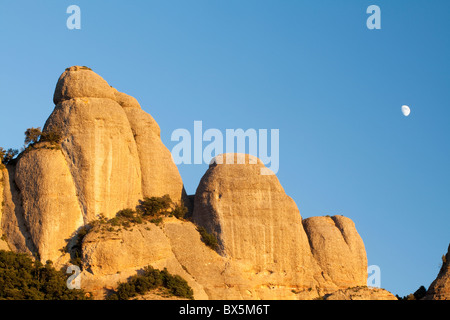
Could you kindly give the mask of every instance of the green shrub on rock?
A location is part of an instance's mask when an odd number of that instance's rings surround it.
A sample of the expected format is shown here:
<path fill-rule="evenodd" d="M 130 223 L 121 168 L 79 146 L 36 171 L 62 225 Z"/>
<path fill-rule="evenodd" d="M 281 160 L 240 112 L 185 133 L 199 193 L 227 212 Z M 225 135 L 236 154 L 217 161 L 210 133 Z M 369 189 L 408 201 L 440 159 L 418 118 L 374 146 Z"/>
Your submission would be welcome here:
<path fill-rule="evenodd" d="M 200 226 L 198 226 L 197 229 L 201 236 L 202 241 L 208 246 L 212 249 L 216 251 L 218 248 L 218 242 L 216 237 L 212 234 L 207 232 L 207 231 L 204 227 Z"/>
<path fill-rule="evenodd" d="M 140 275 L 134 275 L 126 283 L 120 283 L 114 293 L 113 293 L 107 298 L 110 300 L 128 300 L 137 296 L 145 294 L 154 289 L 164 288 L 169 295 L 190 299 L 193 299 L 193 290 L 183 278 L 177 275 L 172 275 L 165 269 L 161 271 L 150 266 L 147 266 Z"/>
<path fill-rule="evenodd" d="M 172 202 L 169 195 L 165 195 L 162 197 L 153 197 L 149 198 L 147 197 L 140 201 L 140 205 L 136 208 L 142 213 L 143 216 L 149 216 L 166 215 L 171 206 Z"/>
<path fill-rule="evenodd" d="M 8 251 L 0 250 L 0 300 L 87 300 L 91 298 L 83 290 L 73 289 L 68 289 L 66 282 L 68 276 L 61 270 L 56 270 L 50 260 L 44 265 L 38 261 L 33 261 L 27 254 L 16 253 Z"/>

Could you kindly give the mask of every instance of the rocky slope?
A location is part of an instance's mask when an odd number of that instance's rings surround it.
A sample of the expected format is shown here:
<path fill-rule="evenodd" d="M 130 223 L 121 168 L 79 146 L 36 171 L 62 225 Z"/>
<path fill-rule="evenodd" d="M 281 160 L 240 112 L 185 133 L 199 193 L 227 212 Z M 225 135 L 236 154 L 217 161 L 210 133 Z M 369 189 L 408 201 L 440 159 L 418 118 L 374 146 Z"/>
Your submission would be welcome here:
<path fill-rule="evenodd" d="M 383 289 L 376 288 L 362 287 L 352 287 L 354 288 L 342 289 L 326 295 L 321 298 L 324 300 L 398 300 L 393 294 Z"/>
<path fill-rule="evenodd" d="M 426 295 L 424 299 L 427 300 L 450 300 L 450 245 L 449 245 L 447 254 L 443 257 L 442 266 L 438 275 L 436 279 L 432 283 L 428 289 Z"/>
<path fill-rule="evenodd" d="M 342 216 L 310 218 L 303 220 L 295 203 L 285 192 L 275 175 L 271 174 L 260 160 L 249 155 L 231 154 L 216 157 L 202 179 L 194 197 L 187 197 L 177 168 L 168 149 L 161 142 L 159 126 L 151 115 L 142 110 L 136 99 L 111 87 L 105 80 L 86 67 L 70 67 L 62 74 L 57 83 L 54 98 L 55 107 L 42 130 L 46 134 L 57 134 L 59 142 L 39 142 L 28 148 L 16 160 L 1 171 L 0 198 L 2 205 L 0 247 L 31 254 L 44 261 L 50 259 L 62 267 L 71 258 L 64 248 L 74 248 L 80 228 L 101 217 L 113 218 L 120 209 L 137 207 L 140 199 L 168 194 L 175 203 L 182 203 L 193 208 L 190 213 L 191 221 L 167 218 L 159 225 L 147 222 L 126 228 L 96 226 L 84 238 L 82 244 L 82 287 L 95 293 L 95 298 L 103 298 L 106 291 L 148 265 L 181 275 L 192 286 L 196 299 L 310 299 L 351 287 L 366 286 L 367 262 L 364 245 L 352 221 Z M 203 227 L 218 239 L 219 246 L 216 252 L 202 242 L 198 227 Z"/>

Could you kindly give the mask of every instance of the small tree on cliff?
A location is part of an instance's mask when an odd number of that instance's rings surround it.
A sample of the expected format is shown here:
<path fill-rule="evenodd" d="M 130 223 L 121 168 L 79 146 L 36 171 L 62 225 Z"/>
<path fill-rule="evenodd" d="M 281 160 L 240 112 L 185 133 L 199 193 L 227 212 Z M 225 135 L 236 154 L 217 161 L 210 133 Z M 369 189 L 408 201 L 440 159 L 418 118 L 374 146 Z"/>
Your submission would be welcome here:
<path fill-rule="evenodd" d="M 28 146 L 34 144 L 38 142 L 42 134 L 41 128 L 39 127 L 37 128 L 28 128 L 25 132 L 25 146 Z"/>
<path fill-rule="evenodd" d="M 10 163 L 10 161 L 14 159 L 14 158 L 19 152 L 18 150 L 9 148 L 11 149 L 6 150 L 0 147 L 0 163 L 2 164 L 6 164 Z"/>
<path fill-rule="evenodd" d="M 50 131 L 42 132 L 40 127 L 36 128 L 30 128 L 25 131 L 25 145 L 26 147 L 32 145 L 33 145 L 39 142 L 47 142 L 54 143 L 58 144 L 61 140 L 61 136 L 58 132 L 54 131 Z"/>

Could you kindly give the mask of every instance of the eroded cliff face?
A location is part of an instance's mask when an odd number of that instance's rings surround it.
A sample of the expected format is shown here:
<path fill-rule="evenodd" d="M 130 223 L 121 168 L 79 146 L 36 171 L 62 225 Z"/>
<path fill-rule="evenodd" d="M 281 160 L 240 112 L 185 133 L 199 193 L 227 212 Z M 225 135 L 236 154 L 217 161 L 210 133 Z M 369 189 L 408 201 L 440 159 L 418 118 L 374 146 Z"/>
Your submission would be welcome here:
<path fill-rule="evenodd" d="M 367 259 L 364 245 L 362 240 L 357 232 L 353 222 L 348 218 L 341 216 L 335 216 L 331 217 L 313 217 L 303 220 L 303 225 L 307 234 L 312 254 L 322 269 L 332 280 L 336 285 L 342 288 L 356 286 L 363 286 L 367 284 Z"/>
<path fill-rule="evenodd" d="M 325 281 L 317 282 L 312 279 L 304 279 L 305 283 L 292 283 L 293 274 L 286 271 L 283 276 L 272 271 L 263 271 L 257 272 L 248 269 L 248 265 L 239 260 L 222 256 L 203 243 L 195 225 L 188 221 L 183 221 L 173 218 L 168 218 L 159 226 L 149 223 L 134 226 L 128 230 L 102 232 L 97 229 L 87 236 L 83 242 L 83 252 L 84 258 L 82 280 L 86 289 L 94 292 L 97 298 L 104 298 L 105 290 L 117 287 L 117 281 L 124 281 L 130 276 L 149 264 L 158 269 L 167 268 L 170 273 L 181 275 L 193 289 L 195 299 L 311 299 L 338 289 L 331 283 L 324 287 Z"/>
<path fill-rule="evenodd" d="M 15 180 L 18 188 L 21 192 L 22 204 L 25 222 L 33 243 L 36 247 L 39 258 L 43 261 L 52 260 L 56 262 L 62 254 L 61 249 L 67 245 L 67 241 L 77 229 L 84 225 L 83 217 L 80 205 L 78 201 L 74 183 L 65 159 L 61 151 L 48 143 L 41 143 L 24 154 L 17 163 L 15 174 Z"/>
<path fill-rule="evenodd" d="M 105 291 L 148 265 L 161 269 L 165 267 L 172 273 L 180 275 L 188 281 L 197 299 L 309 299 L 350 287 L 365 285 L 367 274 L 367 261 L 363 243 L 350 219 L 341 216 L 309 218 L 303 221 L 295 203 L 285 192 L 278 180 L 257 158 L 240 154 L 217 157 L 206 172 L 197 189 L 191 222 L 166 217 L 160 226 L 148 222 L 125 229 L 112 228 L 90 231 L 82 242 L 83 288 L 94 291 L 97 298 L 103 298 Z M 188 202 L 180 175 L 168 149 L 161 142 L 159 126 L 151 115 L 142 110 L 136 99 L 113 88 L 101 77 L 85 67 L 70 67 L 62 74 L 58 81 L 54 95 L 55 108 L 44 126 L 43 133 L 57 133 L 61 139 L 59 143 L 44 142 L 35 144 L 20 155 L 15 163 L 0 171 L 2 209 L 0 230 L 10 250 L 32 254 L 43 261 L 52 259 L 59 266 L 67 262 L 68 256 L 63 250 L 81 227 L 103 216 L 112 219 L 120 209 L 136 207 L 141 198 L 169 194 L 174 203 Z M 202 242 L 197 226 L 202 226 L 215 235 L 219 242 L 217 253 Z"/>
<path fill-rule="evenodd" d="M 196 223 L 204 227 L 218 238 L 220 245 L 220 253 L 224 256 L 240 262 L 248 272 L 263 278 L 268 277 L 274 285 L 285 285 L 298 286 L 301 290 L 313 287 L 319 282 L 324 284 L 328 281 L 321 274 L 321 270 L 311 253 L 307 236 L 302 226 L 302 219 L 295 203 L 284 191 L 275 175 L 261 175 L 261 169 L 265 167 L 260 160 L 248 155 L 235 154 L 231 163 L 227 159 L 227 155 L 219 156 L 221 161 L 214 160 L 198 186 L 195 198 L 195 205 L 192 219 Z"/>
<path fill-rule="evenodd" d="M 5 168 L 0 163 L 0 225 L 1 227 L 2 215 L 3 217 L 4 197 L 4 185 L 6 184 L 5 180 L 5 176 L 3 172 L 3 171 L 7 169 Z M 9 247 L 7 243 L 4 238 L 5 238 L 1 229 L 0 227 L 0 250 L 9 250 Z"/>
<path fill-rule="evenodd" d="M 194 224 L 174 218 L 165 218 L 163 225 L 157 226 L 151 222 L 133 226 L 130 230 L 102 232 L 95 230 L 88 235 L 83 242 L 84 270 L 82 275 L 83 282 L 86 288 L 94 292 L 101 298 L 105 294 L 103 287 L 114 288 L 117 284 L 117 279 L 123 281 L 131 274 L 148 265 L 160 269 L 167 268 L 169 272 L 182 276 L 194 290 L 195 299 L 236 299 L 251 298 L 250 286 L 249 282 L 237 268 L 229 260 L 222 257 L 204 244 Z"/>
<path fill-rule="evenodd" d="M 342 216 L 309 218 L 303 221 L 295 202 L 286 194 L 275 175 L 261 174 L 268 171 L 260 160 L 248 155 L 239 154 L 229 155 L 225 154 L 215 158 L 201 181 L 196 193 L 192 220 L 216 235 L 220 242 L 220 254 L 234 261 L 238 261 L 248 275 L 254 278 L 268 279 L 273 286 L 291 288 L 298 292 L 311 289 L 315 292 L 322 290 L 327 291 L 354 286 L 367 285 L 367 261 L 364 245 L 351 220 Z"/>
<path fill-rule="evenodd" d="M 171 152 L 165 147 L 160 138 L 160 130 L 158 125 L 151 115 L 139 108 L 135 107 L 127 107 L 128 104 L 122 104 L 124 110 L 126 114 L 133 133 L 139 157 L 142 179 L 142 193 L 144 197 L 161 196 L 167 194 L 177 202 L 186 202 L 187 197 L 184 189 L 182 180 L 177 168 L 172 158 Z"/>
<path fill-rule="evenodd" d="M 66 158 L 70 169 L 83 211 L 84 216 L 87 222 L 96 219 L 100 213 L 109 218 L 113 217 L 117 211 L 125 208 L 132 207 L 142 198 L 140 165 L 136 145 L 126 114 L 118 103 L 110 99 L 100 98 L 74 98 L 58 104 L 45 125 L 44 132 L 54 131 L 60 133 L 62 137 L 61 147 Z"/>
<path fill-rule="evenodd" d="M 117 279 L 125 280 L 132 272 L 141 269 L 149 264 L 156 268 L 167 268 L 169 272 L 182 275 L 194 289 L 196 299 L 311 299 L 326 295 L 348 287 L 365 286 L 367 278 L 367 263 L 364 246 L 351 220 L 342 216 L 310 218 L 302 221 L 300 214 L 293 200 L 286 195 L 275 175 L 260 175 L 264 165 L 257 159 L 247 155 L 234 154 L 234 159 L 244 159 L 242 163 L 212 163 L 200 183 L 195 196 L 195 207 L 192 217 L 194 223 L 173 218 L 164 220 L 161 226 L 148 223 L 134 226 L 128 230 L 100 227 L 89 234 L 83 241 L 84 269 L 83 277 L 87 287 L 101 297 L 104 283 L 112 289 Z M 196 225 L 204 227 L 219 240 L 220 248 L 216 251 L 206 247 L 196 229 Z M 370 290 L 362 293 L 345 292 L 334 296 L 329 299 L 349 298 L 354 299 L 389 297 Z"/>
<path fill-rule="evenodd" d="M 11 250 L 30 254 L 36 256 L 37 250 L 31 238 L 31 234 L 25 220 L 25 214 L 22 205 L 22 198 L 15 181 L 15 175 L 16 167 L 12 165 L 8 165 L 2 172 L 3 176 L 4 185 L 2 207 L 2 211 L 1 230 L 3 239 L 7 242 L 8 246 Z"/>
<path fill-rule="evenodd" d="M 19 156 L 16 165 L 10 165 L 2 173 L 5 188 L 2 192 L 3 204 L 2 229 L 12 248 L 19 251 L 32 252 L 44 261 L 48 259 L 55 261 L 61 258 L 61 251 L 70 237 L 74 235 L 79 227 L 96 219 L 101 215 L 111 219 L 121 209 L 135 207 L 140 199 L 167 194 L 176 202 L 180 203 L 186 197 L 181 178 L 168 150 L 161 142 L 159 127 L 152 117 L 141 109 L 136 99 L 114 89 L 101 77 L 86 67 L 70 67 L 62 74 L 57 83 L 54 95 L 55 108 L 44 126 L 43 133 L 57 133 L 61 138 L 60 144 L 39 143 L 28 149 Z"/>

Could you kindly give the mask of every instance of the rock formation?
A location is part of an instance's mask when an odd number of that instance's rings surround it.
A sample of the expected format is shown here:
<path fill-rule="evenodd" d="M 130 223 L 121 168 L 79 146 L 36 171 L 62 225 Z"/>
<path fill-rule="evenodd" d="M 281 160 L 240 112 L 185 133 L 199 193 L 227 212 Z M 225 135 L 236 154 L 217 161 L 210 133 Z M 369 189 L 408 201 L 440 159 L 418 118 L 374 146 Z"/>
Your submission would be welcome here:
<path fill-rule="evenodd" d="M 383 289 L 376 288 L 362 287 L 354 287 L 346 289 L 341 289 L 332 293 L 322 296 L 323 300 L 398 300 L 393 294 Z"/>
<path fill-rule="evenodd" d="M 37 252 L 30 235 L 29 228 L 26 224 L 24 216 L 25 216 L 22 204 L 20 192 L 17 187 L 15 180 L 15 176 L 16 166 L 9 165 L 6 169 L 3 170 L 3 177 L 4 185 L 2 207 L 2 213 L 1 228 L 2 236 L 6 241 L 10 249 L 17 251 L 35 255 Z"/>
<path fill-rule="evenodd" d="M 428 289 L 426 295 L 424 299 L 427 300 L 450 300 L 450 245 L 449 245 L 447 254 L 443 258 L 442 265 L 438 275 L 436 279 L 432 283 Z"/>
<path fill-rule="evenodd" d="M 0 227 L 1 225 L 4 202 L 4 192 L 5 178 L 3 172 L 5 170 L 1 164 L 0 165 L 0 204 L 1 202 L 0 211 Z M 4 237 L 1 228 L 0 229 L 0 250 L 9 250 L 8 244 L 7 243 L 4 239 Z"/>
<path fill-rule="evenodd" d="M 340 216 L 331 218 L 321 217 L 316 220 L 306 219 L 304 228 L 299 211 L 294 201 L 287 196 L 275 175 L 266 175 L 260 174 L 265 167 L 260 160 L 248 155 L 235 154 L 233 155 L 222 155 L 212 161 L 210 167 L 200 182 L 196 192 L 194 212 L 192 218 L 195 223 L 204 227 L 218 238 L 220 245 L 220 254 L 237 262 L 252 278 L 270 279 L 270 283 L 279 287 L 290 286 L 301 292 L 315 287 L 327 290 L 367 284 L 367 263 L 364 246 L 351 220 Z"/>
<path fill-rule="evenodd" d="M 194 290 L 195 299 L 236 299 L 251 298 L 250 286 L 239 270 L 226 259 L 222 257 L 203 243 L 194 225 L 189 222 L 184 222 L 174 218 L 167 218 L 160 227 L 150 223 L 133 226 L 131 230 L 126 230 L 103 232 L 96 230 L 91 231 L 83 242 L 84 267 L 83 282 L 87 289 L 91 290 L 102 296 L 104 287 L 115 288 L 118 280 L 123 281 L 131 274 L 148 265 L 161 269 L 166 268 L 171 272 L 182 276 Z"/>
<path fill-rule="evenodd" d="M 364 245 L 356 230 L 353 222 L 348 218 L 341 216 L 335 216 L 333 217 L 313 217 L 303 220 L 303 225 L 307 234 L 312 253 L 314 257 L 321 267 L 331 278 L 333 282 L 340 287 L 350 287 L 356 283 L 361 286 L 367 284 L 367 260 Z"/>
<path fill-rule="evenodd" d="M 43 259 L 59 260 L 65 241 L 75 233 L 79 227 L 96 219 L 101 215 L 111 219 L 121 209 L 134 207 L 141 198 L 169 194 L 176 203 L 186 200 L 182 180 L 168 150 L 161 142 L 159 127 L 152 117 L 141 109 L 137 100 L 112 88 L 104 79 L 86 67 L 70 67 L 62 74 L 57 83 L 54 95 L 55 108 L 47 121 L 43 130 L 44 134 L 52 133 L 60 137 L 60 142 L 57 146 L 38 144 L 29 148 L 18 157 L 16 166 L 9 165 L 3 180 L 9 179 L 4 192 L 4 213 L 1 228 L 11 246 L 16 250 L 31 252 Z M 8 178 L 8 171 L 14 175 Z"/>
<path fill-rule="evenodd" d="M 53 260 L 61 255 L 61 250 L 67 243 L 66 239 L 70 238 L 75 230 L 84 225 L 82 212 L 76 194 L 74 183 L 62 152 L 57 148 L 53 147 L 50 143 L 44 142 L 23 154 L 16 166 L 15 179 L 17 185 L 21 192 L 24 218 L 32 240 L 37 249 L 37 253 L 42 261 Z"/>
<path fill-rule="evenodd" d="M 158 225 L 148 222 L 125 228 L 97 225 L 83 238 L 82 245 L 82 288 L 94 292 L 97 298 L 103 298 L 105 291 L 148 265 L 181 275 L 192 286 L 196 299 L 311 299 L 351 287 L 366 285 L 367 261 L 364 245 L 351 219 L 340 216 L 302 219 L 296 204 L 285 192 L 276 176 L 270 173 L 259 159 L 242 153 L 217 156 L 201 180 L 194 197 L 186 195 L 181 177 L 169 151 L 162 143 L 158 123 L 143 110 L 136 99 L 111 87 L 105 80 L 86 67 L 70 67 L 62 74 L 57 83 L 54 98 L 55 107 L 43 129 L 44 135 L 58 137 L 54 141 L 38 142 L 31 145 L 0 172 L 0 197 L 2 208 L 0 233 L 5 241 L 0 242 L 0 247 L 31 254 L 45 262 L 48 258 L 61 266 L 68 261 L 70 255 L 64 249 L 73 250 L 80 228 L 102 217 L 113 218 L 120 209 L 135 208 L 140 199 L 168 194 L 175 203 L 195 204 L 191 215 L 192 221 L 166 218 Z M 217 238 L 219 246 L 216 252 L 205 245 L 198 230 L 201 226 Z M 338 297 L 354 298 L 354 294 L 343 291 Z"/>
<path fill-rule="evenodd" d="M 93 72 L 90 68 L 77 66 L 74 66 L 67 69 L 60 77 L 57 83 L 53 99 L 54 104 L 57 105 L 64 101 L 76 98 L 98 98 L 109 99 L 115 101 L 115 95 L 114 91 L 102 77 Z"/>
<path fill-rule="evenodd" d="M 271 278 L 271 283 L 278 285 L 285 285 L 298 286 L 299 291 L 314 287 L 317 281 L 328 281 L 321 276 L 321 270 L 312 255 L 308 243 L 308 238 L 302 226 L 302 220 L 296 205 L 292 199 L 286 195 L 275 175 L 261 175 L 260 171 L 264 166 L 259 159 L 246 155 L 239 154 L 232 158 L 231 164 L 226 156 L 220 156 L 220 161 L 214 159 L 210 167 L 201 180 L 197 190 L 194 203 L 193 221 L 215 235 L 219 241 L 221 254 L 239 262 L 246 271 L 262 278 Z"/>
<path fill-rule="evenodd" d="M 44 132 L 57 132 L 62 138 L 61 146 L 72 175 L 78 194 L 84 217 L 87 222 L 96 219 L 97 215 L 102 214 L 107 217 L 113 217 L 117 211 L 134 205 L 142 198 L 140 165 L 136 146 L 131 128 L 124 110 L 115 100 L 114 90 L 99 76 L 89 70 L 79 69 L 75 67 L 65 71 L 59 79 L 54 95 L 55 109 L 48 119 L 44 128 Z"/>
<path fill-rule="evenodd" d="M 171 198 L 178 202 L 182 201 L 186 201 L 186 195 L 183 186 L 183 182 L 169 150 L 163 144 L 160 137 L 160 129 L 158 125 L 151 115 L 142 110 L 135 99 L 123 93 L 116 92 L 116 96 L 127 116 L 134 136 L 140 161 L 140 165 L 142 177 L 142 193 L 144 197 L 159 196 L 169 194 Z"/>

